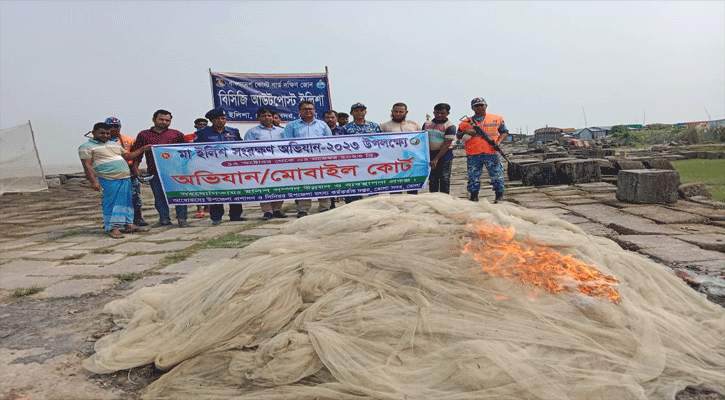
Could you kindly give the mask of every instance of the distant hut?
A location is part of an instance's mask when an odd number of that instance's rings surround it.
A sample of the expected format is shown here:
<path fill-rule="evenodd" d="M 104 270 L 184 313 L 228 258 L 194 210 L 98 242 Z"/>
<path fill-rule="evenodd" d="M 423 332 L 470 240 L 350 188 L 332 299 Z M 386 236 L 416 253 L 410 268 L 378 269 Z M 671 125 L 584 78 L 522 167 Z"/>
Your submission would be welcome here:
<path fill-rule="evenodd" d="M 544 143 L 547 142 L 555 142 L 563 136 L 563 131 L 561 128 L 553 127 L 546 127 L 542 128 L 534 130 L 534 141 L 539 141 Z"/>
<path fill-rule="evenodd" d="M 611 127 L 590 127 L 582 129 L 575 132 L 576 138 L 584 140 L 595 140 L 611 134 Z"/>

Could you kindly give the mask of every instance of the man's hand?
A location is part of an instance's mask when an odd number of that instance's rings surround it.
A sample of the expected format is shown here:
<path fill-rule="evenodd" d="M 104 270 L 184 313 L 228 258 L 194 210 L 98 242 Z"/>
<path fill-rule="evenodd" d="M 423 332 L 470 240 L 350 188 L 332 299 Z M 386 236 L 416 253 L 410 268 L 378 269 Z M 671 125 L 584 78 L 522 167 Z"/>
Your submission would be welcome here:
<path fill-rule="evenodd" d="M 436 168 L 436 167 L 438 160 L 436 159 L 432 159 L 429 164 L 433 169 Z"/>
<path fill-rule="evenodd" d="M 102 191 L 99 182 L 96 180 L 92 180 L 91 182 L 90 180 L 90 185 L 93 190 L 100 192 Z"/>

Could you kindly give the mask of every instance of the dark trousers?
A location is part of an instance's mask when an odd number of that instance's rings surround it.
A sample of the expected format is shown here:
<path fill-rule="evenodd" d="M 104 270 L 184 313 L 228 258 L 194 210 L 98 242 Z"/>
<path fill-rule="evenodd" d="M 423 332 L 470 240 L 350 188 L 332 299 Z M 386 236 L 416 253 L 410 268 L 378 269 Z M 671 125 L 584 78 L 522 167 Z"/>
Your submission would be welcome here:
<path fill-rule="evenodd" d="M 440 158 L 435 168 L 432 169 L 429 178 L 429 190 L 431 193 L 436 192 L 450 193 L 450 181 L 451 169 L 453 157 L 452 150 L 448 150 L 449 153 Z M 437 155 L 437 151 L 431 151 L 431 159 Z"/>
<path fill-rule="evenodd" d="M 243 212 L 243 208 L 242 204 L 236 203 L 229 203 L 229 217 L 231 221 L 238 220 L 240 219 Z M 224 213 L 224 204 L 211 204 L 210 207 L 210 217 L 212 221 L 220 221 Z"/>

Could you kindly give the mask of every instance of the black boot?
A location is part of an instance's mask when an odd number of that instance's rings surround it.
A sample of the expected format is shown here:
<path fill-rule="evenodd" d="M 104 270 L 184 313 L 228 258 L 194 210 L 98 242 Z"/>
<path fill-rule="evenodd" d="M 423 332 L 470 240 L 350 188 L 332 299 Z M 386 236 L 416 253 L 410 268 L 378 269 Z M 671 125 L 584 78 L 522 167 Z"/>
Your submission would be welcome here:
<path fill-rule="evenodd" d="M 504 201 L 503 198 L 503 192 L 495 192 L 495 197 L 494 204 L 502 203 Z"/>
<path fill-rule="evenodd" d="M 139 210 L 135 210 L 134 215 L 134 225 L 139 226 L 146 226 L 150 225 L 143 219 L 140 208 Z"/>
<path fill-rule="evenodd" d="M 473 191 L 475 192 L 470 192 L 470 201 L 477 202 L 479 201 L 479 196 L 478 198 L 479 192 L 477 191 Z"/>

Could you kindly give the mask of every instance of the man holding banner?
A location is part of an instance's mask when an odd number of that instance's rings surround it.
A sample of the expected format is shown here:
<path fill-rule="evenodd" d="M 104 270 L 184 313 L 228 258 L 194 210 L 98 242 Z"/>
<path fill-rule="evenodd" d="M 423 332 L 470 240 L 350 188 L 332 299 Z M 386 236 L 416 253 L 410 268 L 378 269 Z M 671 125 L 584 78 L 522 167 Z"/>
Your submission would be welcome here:
<path fill-rule="evenodd" d="M 205 116 L 212 124 L 197 131 L 197 136 L 194 143 L 215 142 L 243 141 L 237 128 L 226 127 L 226 113 L 223 108 L 219 107 L 208 111 Z M 224 213 L 224 203 L 220 204 L 210 204 L 210 216 L 213 225 L 217 225 L 221 224 Z M 230 221 L 243 221 L 247 219 L 242 217 L 243 207 L 241 203 L 229 203 L 229 215 Z"/>
<path fill-rule="evenodd" d="M 285 139 L 332 136 L 332 132 L 325 122 L 315 118 L 316 110 L 314 103 L 310 101 L 301 101 L 299 104 L 299 110 L 300 118 L 289 123 L 284 129 L 282 136 Z M 298 208 L 297 219 L 307 215 L 311 207 L 311 199 L 300 199 L 298 202 Z M 331 202 L 330 198 L 318 198 L 320 212 L 328 211 L 331 206 Z"/>
<path fill-rule="evenodd" d="M 283 129 L 274 125 L 272 111 L 266 108 L 260 108 L 257 112 L 257 117 L 260 124 L 249 129 L 246 133 L 244 139 L 245 141 L 268 140 L 278 140 L 282 138 Z M 263 212 L 262 220 L 268 220 L 274 218 L 284 218 L 288 217 L 280 210 L 284 201 L 274 201 L 272 202 L 260 202 L 260 207 Z"/>

